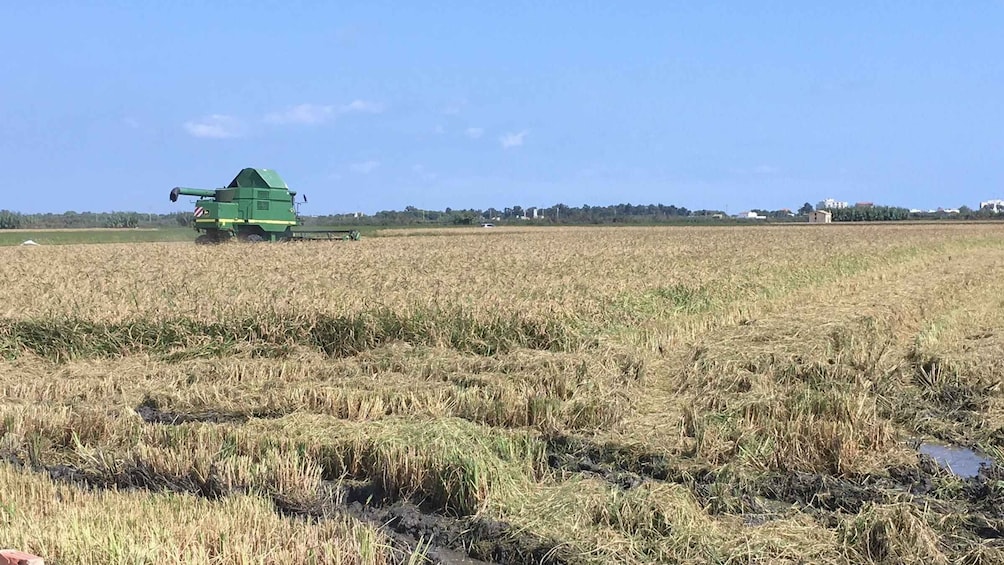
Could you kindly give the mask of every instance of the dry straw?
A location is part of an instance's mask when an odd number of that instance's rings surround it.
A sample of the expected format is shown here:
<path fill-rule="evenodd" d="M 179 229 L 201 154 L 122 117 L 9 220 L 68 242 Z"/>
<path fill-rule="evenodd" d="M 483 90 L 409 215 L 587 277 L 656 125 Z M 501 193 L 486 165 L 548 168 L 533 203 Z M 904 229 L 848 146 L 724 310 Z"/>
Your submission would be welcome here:
<path fill-rule="evenodd" d="M 984 535 L 1001 525 L 994 508 L 1004 500 L 998 474 L 963 482 L 920 459 L 905 440 L 920 434 L 980 447 L 999 461 L 1004 420 L 1000 360 L 1004 347 L 1004 229 L 992 223 L 724 228 L 564 228 L 393 234 L 345 244 L 198 247 L 182 244 L 0 248 L 0 454 L 10 463 L 0 466 L 0 538 L 55 562 L 140 563 L 179 559 L 203 563 L 420 563 L 416 548 L 447 544 L 485 560 L 603 563 L 886 563 L 997 562 L 1002 550 Z M 367 498 L 384 505 L 414 503 L 436 527 L 395 537 L 347 515 Z"/>

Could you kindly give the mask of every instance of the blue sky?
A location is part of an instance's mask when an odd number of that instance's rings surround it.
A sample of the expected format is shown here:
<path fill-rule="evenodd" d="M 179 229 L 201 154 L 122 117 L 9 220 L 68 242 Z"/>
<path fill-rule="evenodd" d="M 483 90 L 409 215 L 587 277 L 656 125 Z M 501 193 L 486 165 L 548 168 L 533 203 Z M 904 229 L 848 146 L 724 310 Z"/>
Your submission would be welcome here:
<path fill-rule="evenodd" d="M 302 213 L 374 212 L 381 209 L 583 205 L 662 203 L 716 209 L 793 208 L 828 197 L 927 208 L 978 204 L 979 200 L 1004 196 L 1004 1 L 802 2 L 595 2 L 588 1 L 424 2 L 49 1 L 5 3 L 0 63 L 0 207 L 27 212 L 78 210 L 175 211 L 167 196 L 172 186 L 219 187 L 245 166 L 273 168 L 311 201 Z"/>

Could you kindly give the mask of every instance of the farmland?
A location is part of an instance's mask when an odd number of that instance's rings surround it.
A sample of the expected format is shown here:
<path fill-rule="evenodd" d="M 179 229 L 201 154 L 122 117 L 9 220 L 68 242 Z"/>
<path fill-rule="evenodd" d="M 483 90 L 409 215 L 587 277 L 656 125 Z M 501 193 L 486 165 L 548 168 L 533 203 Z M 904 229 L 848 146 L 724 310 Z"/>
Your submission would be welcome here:
<path fill-rule="evenodd" d="M 0 457 L 0 539 L 58 563 L 155 563 L 167 559 L 198 563 L 660 563 L 664 562 L 993 563 L 1004 561 L 1004 473 L 995 466 L 974 477 L 958 476 L 918 453 L 917 442 L 935 441 L 974 449 L 1004 464 L 1004 225 L 953 224 L 708 227 L 456 229 L 333 242 L 201 247 L 186 241 L 0 248 Z"/>
<path fill-rule="evenodd" d="M 29 240 L 42 245 L 98 243 L 133 243 L 183 241 L 191 241 L 192 230 L 185 228 L 151 229 L 88 228 L 78 229 L 8 229 L 0 230 L 0 246 L 19 245 Z"/>

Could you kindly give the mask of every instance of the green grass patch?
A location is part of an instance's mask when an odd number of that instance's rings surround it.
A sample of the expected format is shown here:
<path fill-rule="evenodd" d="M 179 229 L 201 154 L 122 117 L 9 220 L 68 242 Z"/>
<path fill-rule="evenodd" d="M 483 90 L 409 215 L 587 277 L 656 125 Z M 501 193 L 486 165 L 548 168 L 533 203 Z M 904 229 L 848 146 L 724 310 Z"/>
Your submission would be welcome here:
<path fill-rule="evenodd" d="M 82 358 L 123 356 L 142 352 L 168 354 L 173 358 L 222 356 L 244 352 L 259 356 L 283 356 L 297 347 L 313 347 L 332 357 L 346 357 L 393 342 L 448 348 L 478 355 L 492 355 L 519 348 L 552 351 L 569 351 L 585 345 L 570 322 L 554 318 L 536 319 L 513 315 L 478 317 L 459 311 L 419 311 L 406 314 L 383 310 L 338 316 L 286 316 L 268 313 L 243 319 L 213 322 L 182 318 L 155 321 L 143 319 L 109 323 L 94 322 L 70 317 L 28 320 L 0 319 L 0 355 L 10 358 L 29 352 L 56 361 Z"/>
<path fill-rule="evenodd" d="M 109 243 L 128 243 L 193 241 L 197 235 L 194 230 L 187 228 L 145 229 L 96 229 L 62 230 L 0 230 L 0 246 L 14 246 L 19 245 L 28 240 L 43 245 L 90 244 Z"/>

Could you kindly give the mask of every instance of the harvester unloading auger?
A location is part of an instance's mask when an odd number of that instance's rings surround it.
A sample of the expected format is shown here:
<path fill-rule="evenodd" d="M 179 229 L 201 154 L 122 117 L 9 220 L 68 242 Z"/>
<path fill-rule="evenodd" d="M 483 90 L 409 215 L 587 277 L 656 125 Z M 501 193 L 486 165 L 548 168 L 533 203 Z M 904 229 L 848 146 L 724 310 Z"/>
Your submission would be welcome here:
<path fill-rule="evenodd" d="M 359 232 L 354 230 L 304 229 L 297 214 L 295 198 L 297 193 L 290 189 L 276 172 L 268 169 L 244 168 L 226 188 L 203 189 L 176 187 L 170 191 L 170 200 L 175 203 L 181 195 L 199 197 L 194 210 L 194 229 L 201 234 L 196 239 L 196 243 L 203 244 L 220 243 L 234 239 L 252 242 L 315 239 L 359 239 Z"/>

